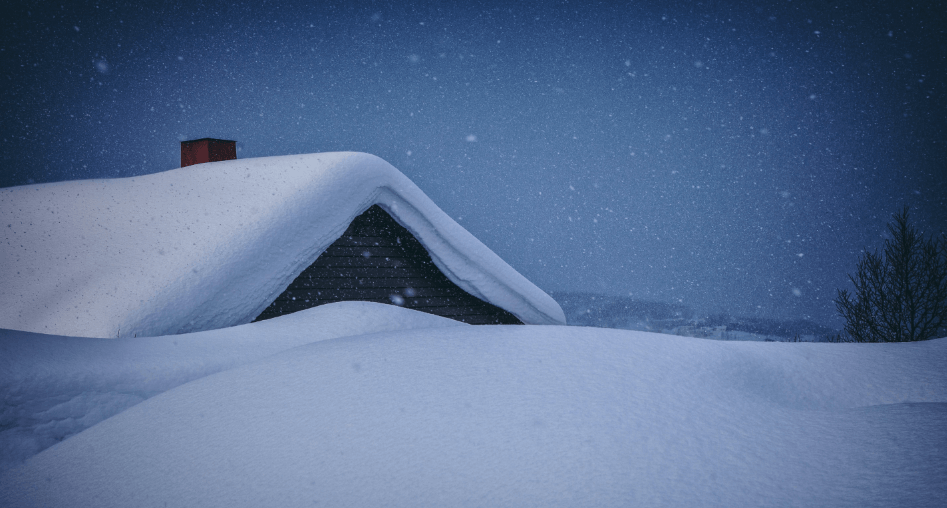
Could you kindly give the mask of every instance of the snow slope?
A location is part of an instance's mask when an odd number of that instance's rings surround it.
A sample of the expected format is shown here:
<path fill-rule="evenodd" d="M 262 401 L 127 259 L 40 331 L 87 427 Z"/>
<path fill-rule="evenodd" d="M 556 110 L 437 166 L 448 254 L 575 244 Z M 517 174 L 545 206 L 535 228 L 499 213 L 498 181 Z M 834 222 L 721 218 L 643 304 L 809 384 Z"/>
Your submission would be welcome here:
<path fill-rule="evenodd" d="M 389 305 L 366 302 L 338 302 L 259 322 L 223 329 L 171 336 L 110 339 L 54 336 L 0 329 L 0 471 L 21 463 L 25 459 L 58 442 L 161 392 L 204 376 L 249 363 L 304 344 L 351 335 L 430 327 L 469 326 L 458 321 Z"/>
<path fill-rule="evenodd" d="M 447 277 L 469 293 L 509 311 L 528 324 L 565 324 L 564 314 L 554 300 L 523 277 L 437 207 L 416 185 L 385 161 L 369 154 L 341 152 L 235 160 L 202 164 L 139 177 L 118 179 L 73 181 L 0 189 L 0 328 L 83 337 L 120 337 L 170 335 L 226 327 L 250 322 L 364 210 L 377 203 L 418 238 Z"/>
<path fill-rule="evenodd" d="M 901 344 L 842 344 L 726 342 L 618 330 L 538 326 L 461 326 L 383 332 L 314 342 L 177 386 L 59 443 L 0 476 L 0 506 L 854 506 L 946 506 L 947 495 L 947 339 Z"/>

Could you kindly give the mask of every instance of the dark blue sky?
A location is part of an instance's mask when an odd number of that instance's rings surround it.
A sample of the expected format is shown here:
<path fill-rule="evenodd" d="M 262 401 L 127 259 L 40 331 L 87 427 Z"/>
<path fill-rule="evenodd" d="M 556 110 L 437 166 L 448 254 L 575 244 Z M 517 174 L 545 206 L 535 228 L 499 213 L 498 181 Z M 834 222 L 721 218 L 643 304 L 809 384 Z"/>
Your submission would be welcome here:
<path fill-rule="evenodd" d="M 833 302 L 836 288 L 845 286 L 863 247 L 880 248 L 890 215 L 906 205 L 926 233 L 947 231 L 947 95 L 947 8 L 943 2 L 783 2 L 618 2 L 464 3 L 453 6 L 403 3 L 155 2 L 143 7 L 96 2 L 22 3 L 7 7 L 0 23 L 0 140 L 0 186 L 151 173 L 179 167 L 179 140 L 204 137 L 238 139 L 239 158 L 339 150 L 366 151 L 388 160 L 415 181 L 437 204 L 527 277 L 548 291 L 582 290 L 688 304 L 702 311 L 779 318 L 805 318 L 838 327 Z"/>

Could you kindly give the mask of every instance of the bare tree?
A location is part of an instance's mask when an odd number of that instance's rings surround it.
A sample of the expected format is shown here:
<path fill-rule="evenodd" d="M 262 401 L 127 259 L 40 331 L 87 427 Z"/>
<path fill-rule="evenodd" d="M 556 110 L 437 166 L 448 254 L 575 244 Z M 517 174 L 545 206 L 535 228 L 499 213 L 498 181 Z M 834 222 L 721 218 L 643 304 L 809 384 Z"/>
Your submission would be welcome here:
<path fill-rule="evenodd" d="M 856 276 L 849 276 L 856 290 L 852 295 L 846 290 L 839 290 L 835 302 L 838 312 L 846 320 L 845 331 L 856 342 L 894 342 L 926 340 L 935 337 L 947 324 L 947 239 L 943 235 L 938 239 L 922 237 L 908 222 L 908 208 L 893 216 L 894 222 L 887 227 L 893 238 L 885 240 L 882 255 L 866 252 L 857 266 Z"/>

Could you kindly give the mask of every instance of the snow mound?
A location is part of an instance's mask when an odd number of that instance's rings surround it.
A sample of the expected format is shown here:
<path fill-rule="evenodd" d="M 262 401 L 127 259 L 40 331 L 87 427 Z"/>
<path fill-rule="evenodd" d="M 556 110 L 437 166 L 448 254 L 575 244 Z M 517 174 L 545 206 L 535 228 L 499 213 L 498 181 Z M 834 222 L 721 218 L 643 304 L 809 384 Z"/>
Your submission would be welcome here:
<path fill-rule="evenodd" d="M 160 394 L 50 448 L 0 478 L 0 505 L 10 506 L 513 506 L 942 506 L 947 505 L 947 401 L 947 339 L 909 344 L 732 343 L 625 331 L 564 327 L 482 326 L 387 332 L 306 344 L 260 361 L 202 378 Z"/>
<path fill-rule="evenodd" d="M 264 321 L 230 328 L 174 336 L 107 339 L 55 336 L 0 329 L 0 470 L 22 463 L 25 459 L 58 442 L 159 393 L 204 376 L 249 363 L 304 344 L 352 335 L 419 328 L 469 326 L 457 321 L 394 306 L 367 302 L 339 302 Z"/>
<path fill-rule="evenodd" d="M 387 162 L 369 154 L 341 152 L 235 160 L 202 164 L 139 177 L 117 179 L 73 181 L 0 189 L 0 281 L 0 328 L 61 335 L 105 338 L 167 335 L 229 327 L 250 322 L 301 272 L 341 235 L 354 217 L 376 203 L 423 243 L 435 263 L 451 281 L 475 296 L 508 311 L 527 324 L 565 324 L 564 314 L 554 300 L 522 276 L 437 207 L 415 184 Z"/>

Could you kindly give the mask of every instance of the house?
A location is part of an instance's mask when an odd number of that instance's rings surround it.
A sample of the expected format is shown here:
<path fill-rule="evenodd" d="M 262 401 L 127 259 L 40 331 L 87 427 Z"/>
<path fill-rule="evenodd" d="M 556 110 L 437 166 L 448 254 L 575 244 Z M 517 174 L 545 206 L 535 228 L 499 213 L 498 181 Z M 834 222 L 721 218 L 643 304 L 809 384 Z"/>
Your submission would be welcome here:
<path fill-rule="evenodd" d="M 63 182 L 0 189 L 0 261 L 0 327 L 51 334 L 94 337 L 156 336 L 228 327 L 342 300 L 367 300 L 398 305 L 471 323 L 566 324 L 559 305 L 438 208 L 415 184 L 383 159 L 363 153 L 339 152 L 222 161 L 195 165 L 140 177 Z"/>

